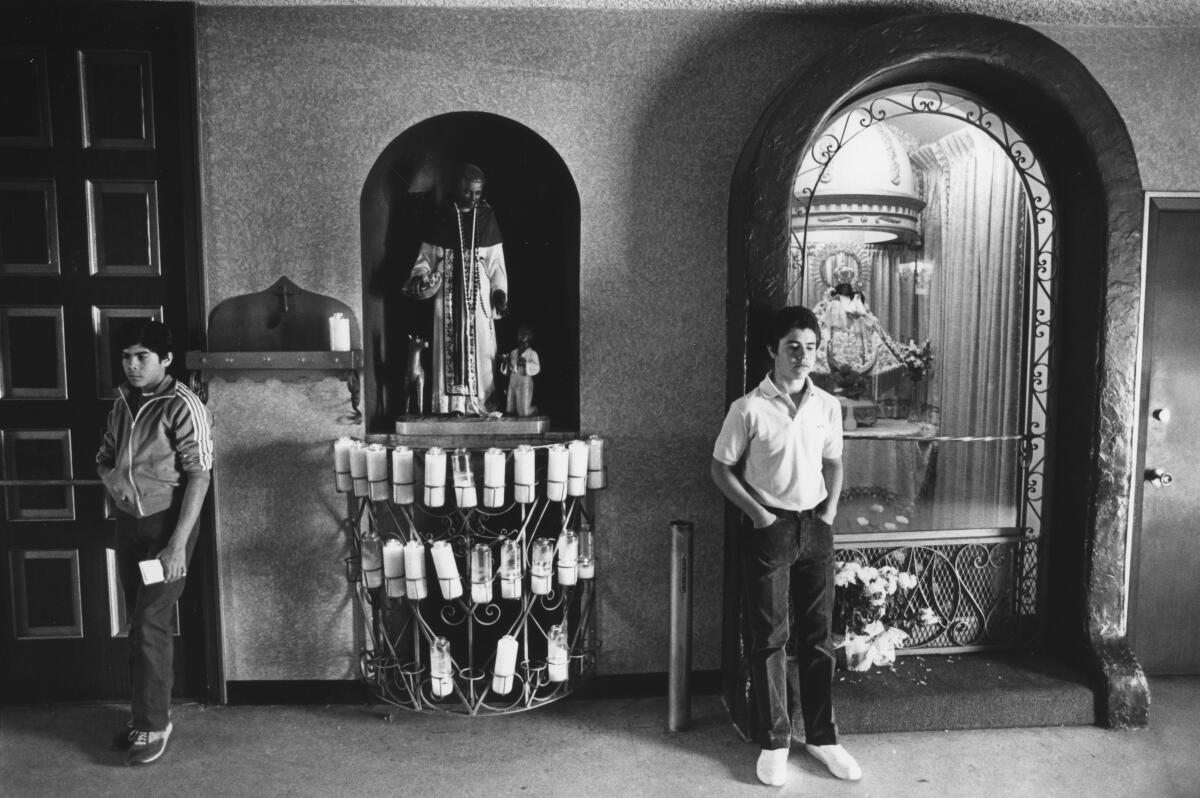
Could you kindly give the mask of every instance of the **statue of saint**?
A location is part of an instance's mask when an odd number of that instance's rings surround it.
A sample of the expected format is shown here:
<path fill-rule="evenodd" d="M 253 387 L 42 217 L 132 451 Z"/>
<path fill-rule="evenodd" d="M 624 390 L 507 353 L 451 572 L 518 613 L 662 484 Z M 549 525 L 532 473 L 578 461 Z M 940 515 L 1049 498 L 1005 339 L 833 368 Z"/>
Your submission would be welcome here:
<path fill-rule="evenodd" d="M 509 376 L 506 410 L 508 414 L 520 417 L 527 417 L 537 414 L 537 407 L 533 404 L 534 378 L 540 371 L 540 359 L 537 352 L 532 347 L 533 333 L 529 325 L 520 325 L 517 334 L 518 347 L 510 351 L 506 358 L 501 361 L 501 371 Z"/>
<path fill-rule="evenodd" d="M 494 320 L 506 315 L 508 283 L 500 229 L 490 205 L 482 198 L 485 181 L 483 172 L 477 166 L 467 165 L 461 170 L 455 198 L 438 210 L 403 290 L 412 299 L 435 299 L 431 337 L 432 375 L 432 409 L 437 413 L 486 415 L 491 409 L 488 404 L 495 387 L 496 338 Z"/>

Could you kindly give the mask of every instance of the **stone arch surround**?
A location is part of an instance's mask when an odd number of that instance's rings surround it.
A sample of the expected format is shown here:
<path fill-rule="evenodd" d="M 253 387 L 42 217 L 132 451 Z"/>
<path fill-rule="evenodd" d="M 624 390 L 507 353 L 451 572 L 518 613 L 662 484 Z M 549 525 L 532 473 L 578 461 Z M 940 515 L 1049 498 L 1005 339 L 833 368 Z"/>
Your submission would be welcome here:
<path fill-rule="evenodd" d="M 1017 24 L 974 15 L 940 14 L 897 18 L 865 29 L 850 45 L 796 76 L 765 110 L 745 146 L 732 179 L 729 224 L 727 315 L 727 401 L 747 391 L 749 354 L 766 346 L 756 322 L 785 299 L 782 275 L 787 265 L 789 200 L 794 174 L 804 150 L 843 104 L 876 90 L 927 81 L 946 84 L 977 96 L 1025 135 L 1045 168 L 1059 218 L 1057 251 L 1059 286 L 1055 309 L 1054 395 L 1050 410 L 1054 460 L 1048 465 L 1044 596 L 1045 630 L 1041 647 L 1091 676 L 1098 723 L 1114 727 L 1145 726 L 1149 700 L 1145 677 L 1126 639 L 1127 567 L 1130 521 L 1137 490 L 1135 441 L 1138 387 L 1135 380 L 1141 297 L 1142 184 L 1128 130 L 1107 94 L 1074 56 L 1040 33 Z M 735 511 L 727 510 L 723 669 L 727 703 L 737 706 L 741 607 Z"/>

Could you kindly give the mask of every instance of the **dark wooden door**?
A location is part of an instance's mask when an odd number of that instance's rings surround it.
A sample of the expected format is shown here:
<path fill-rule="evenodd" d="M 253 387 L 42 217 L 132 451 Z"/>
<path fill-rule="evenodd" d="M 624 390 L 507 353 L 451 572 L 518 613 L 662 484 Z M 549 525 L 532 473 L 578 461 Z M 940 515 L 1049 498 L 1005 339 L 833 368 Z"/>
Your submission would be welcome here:
<path fill-rule="evenodd" d="M 1130 631 L 1131 642 L 1146 671 L 1155 674 L 1200 674 L 1200 628 L 1193 619 L 1200 600 L 1200 459 L 1200 264 L 1200 197 L 1159 196 L 1150 198 L 1147 221 L 1146 355 L 1148 391 L 1143 391 L 1147 413 L 1144 453 L 1146 472 L 1158 469 L 1167 474 L 1143 486 Z"/>
<path fill-rule="evenodd" d="M 123 377 L 113 339 L 123 326 L 152 318 L 167 322 L 179 337 L 178 363 L 197 323 L 198 281 L 194 129 L 193 8 L 136 3 L 69 7 L 7 6 L 0 12 L 0 474 L 3 483 L 0 613 L 2 696 L 5 702 L 110 698 L 128 696 L 128 649 L 123 602 L 110 543 L 114 517 L 95 473 L 94 458 L 115 386 Z M 191 583 L 177 609 L 177 694 L 201 697 L 207 690 L 204 590 Z M 204 580 L 210 570 L 202 566 L 188 581 Z"/>

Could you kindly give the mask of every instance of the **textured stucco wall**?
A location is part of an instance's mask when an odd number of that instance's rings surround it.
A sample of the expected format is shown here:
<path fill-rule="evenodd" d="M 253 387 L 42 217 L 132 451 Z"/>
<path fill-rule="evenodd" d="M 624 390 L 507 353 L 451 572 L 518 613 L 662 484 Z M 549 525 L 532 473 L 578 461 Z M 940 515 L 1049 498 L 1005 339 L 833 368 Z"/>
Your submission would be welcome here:
<path fill-rule="evenodd" d="M 263 289 L 284 273 L 306 289 L 333 295 L 361 313 L 358 192 L 382 148 L 409 126 L 440 113 L 470 109 L 501 114 L 528 126 L 555 147 L 575 177 L 581 200 L 581 429 L 606 436 L 611 454 L 610 489 L 599 496 L 601 673 L 663 672 L 667 664 L 668 523 L 678 517 L 696 522 L 695 668 L 719 666 L 721 563 L 720 500 L 707 475 L 711 442 L 724 412 L 724 317 L 726 218 L 730 174 L 751 128 L 785 80 L 875 18 L 772 12 L 427 8 L 245 8 L 201 6 L 199 37 L 207 294 L 209 306 L 233 295 Z M 316 385 L 220 383 L 209 403 L 222 420 L 217 491 L 227 679 L 348 678 L 359 642 L 342 573 L 340 530 L 324 452 L 332 437 L 362 430 L 334 422 L 346 408 L 344 385 L 330 381 Z M 1042 29 L 1074 52 L 1108 89 L 1132 132 L 1148 189 L 1200 189 L 1200 144 L 1185 132 L 1196 125 L 1194 61 L 1200 52 L 1200 26 L 1137 29 L 1059 26 Z"/>

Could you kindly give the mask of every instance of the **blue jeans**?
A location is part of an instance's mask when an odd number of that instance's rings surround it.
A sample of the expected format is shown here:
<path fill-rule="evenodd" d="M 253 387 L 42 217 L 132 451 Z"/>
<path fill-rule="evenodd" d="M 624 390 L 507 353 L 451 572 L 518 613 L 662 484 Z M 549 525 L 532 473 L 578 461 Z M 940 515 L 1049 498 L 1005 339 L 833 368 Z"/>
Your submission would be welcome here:
<path fill-rule="evenodd" d="M 812 511 L 798 512 L 769 508 L 779 519 L 768 528 L 754 529 L 748 519 L 743 518 L 743 533 L 747 539 L 744 561 L 748 597 L 747 610 L 750 633 L 750 673 L 756 735 L 763 748 L 774 749 L 790 747 L 793 714 L 798 709 L 803 719 L 806 742 L 817 746 L 837 743 L 837 732 L 832 705 L 832 689 L 835 667 L 831 630 L 834 591 L 833 576 L 833 543 L 831 526 L 816 518 Z M 794 626 L 795 670 L 789 675 L 788 646 Z"/>
<path fill-rule="evenodd" d="M 143 518 L 137 518 L 118 511 L 116 529 L 117 562 L 130 626 L 131 713 L 134 728 L 143 731 L 161 731 L 167 727 L 174 679 L 174 629 L 172 623 L 173 608 L 184 590 L 186 579 L 143 585 L 138 562 L 158 556 L 174 531 L 179 514 L 178 506 L 165 511 Z M 189 541 L 187 556 L 189 563 L 196 541 L 194 533 Z"/>

